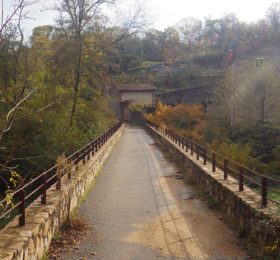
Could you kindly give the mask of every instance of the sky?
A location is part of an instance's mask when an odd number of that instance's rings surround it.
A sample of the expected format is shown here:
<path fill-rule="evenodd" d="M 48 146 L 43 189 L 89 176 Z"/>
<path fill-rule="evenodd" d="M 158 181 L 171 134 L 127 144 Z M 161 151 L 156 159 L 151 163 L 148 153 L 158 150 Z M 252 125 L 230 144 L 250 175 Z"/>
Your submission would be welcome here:
<path fill-rule="evenodd" d="M 229 13 L 235 13 L 240 20 L 249 21 L 247 22 L 256 21 L 259 19 L 264 17 L 267 9 L 270 5 L 276 1 L 274 0 L 174 0 L 170 1 L 164 0 L 150 0 L 151 9 L 152 15 L 156 18 L 155 27 L 162 29 L 170 25 L 174 25 L 175 24 L 182 19 L 190 16 L 201 19 L 205 17 L 211 16 L 213 18 L 217 18 Z"/>
<path fill-rule="evenodd" d="M 240 20 L 248 21 L 249 22 L 257 20 L 264 17 L 267 9 L 276 0 L 171 0 L 117 0 L 118 5 L 124 14 L 137 5 L 143 5 L 146 12 L 149 16 L 152 23 L 151 27 L 161 30 L 169 26 L 173 26 L 181 20 L 191 16 L 200 19 L 207 17 L 217 18 L 229 13 L 235 13 Z M 40 2 L 31 8 L 29 15 L 32 19 L 25 21 L 25 31 L 30 33 L 35 26 L 47 24 L 54 24 L 56 13 L 53 11 L 46 11 L 46 9 L 51 9 L 55 2 L 60 0 L 40 0 Z M 5 12 L 4 17 L 10 11 L 11 3 L 15 0 L 4 0 L 4 7 Z M 107 7 L 106 10 L 110 15 L 112 11 L 112 7 Z"/>

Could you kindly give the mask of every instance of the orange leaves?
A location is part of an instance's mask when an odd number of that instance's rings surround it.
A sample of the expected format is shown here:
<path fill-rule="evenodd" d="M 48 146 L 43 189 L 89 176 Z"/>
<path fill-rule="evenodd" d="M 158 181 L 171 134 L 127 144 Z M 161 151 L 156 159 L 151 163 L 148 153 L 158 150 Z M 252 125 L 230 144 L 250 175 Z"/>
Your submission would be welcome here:
<path fill-rule="evenodd" d="M 197 141 L 201 141 L 203 138 L 203 131 L 207 124 L 205 113 L 201 105 L 195 105 L 179 104 L 173 107 L 159 103 L 157 107 L 156 112 L 152 114 L 149 114 L 145 117 L 149 120 L 161 126 L 161 127 L 165 127 L 173 131 L 177 132 L 177 133 L 186 137 L 191 138 Z"/>

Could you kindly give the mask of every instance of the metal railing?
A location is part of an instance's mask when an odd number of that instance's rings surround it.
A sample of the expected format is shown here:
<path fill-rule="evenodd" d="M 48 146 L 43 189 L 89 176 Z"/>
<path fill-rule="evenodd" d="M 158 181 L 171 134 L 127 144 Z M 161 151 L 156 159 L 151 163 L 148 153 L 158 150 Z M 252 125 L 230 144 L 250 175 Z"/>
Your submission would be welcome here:
<path fill-rule="evenodd" d="M 12 194 L 12 201 L 7 202 L 4 198 L 0 203 L 2 207 L 2 212 L 0 212 L 0 223 L 4 221 L 7 222 L 2 231 L 8 227 L 10 222 L 18 218 L 20 227 L 25 225 L 26 212 L 26 208 L 30 206 L 41 196 L 41 204 L 44 205 L 47 203 L 47 190 L 56 185 L 57 190 L 61 190 L 61 178 L 67 174 L 69 180 L 78 169 L 79 164 L 84 164 L 107 142 L 109 138 L 113 136 L 118 130 L 123 123 L 119 122 L 103 134 L 83 147 L 48 170 L 42 173 L 19 188 Z"/>
<path fill-rule="evenodd" d="M 146 123 L 157 131 L 161 133 L 184 150 L 192 155 L 196 156 L 197 161 L 198 160 L 202 159 L 204 165 L 210 163 L 212 167 L 212 172 L 216 172 L 218 167 L 223 173 L 224 180 L 227 180 L 229 175 L 238 182 L 240 192 L 244 191 L 244 185 L 245 185 L 255 192 L 261 196 L 261 205 L 266 208 L 268 201 L 270 201 L 280 205 L 280 180 L 264 175 L 243 165 L 217 153 L 214 151 L 191 140 L 183 137 L 167 129 L 163 129 L 156 124 L 150 121 L 146 121 Z M 279 197 L 279 199 L 274 199 L 272 195 L 277 195 L 274 197 Z"/>

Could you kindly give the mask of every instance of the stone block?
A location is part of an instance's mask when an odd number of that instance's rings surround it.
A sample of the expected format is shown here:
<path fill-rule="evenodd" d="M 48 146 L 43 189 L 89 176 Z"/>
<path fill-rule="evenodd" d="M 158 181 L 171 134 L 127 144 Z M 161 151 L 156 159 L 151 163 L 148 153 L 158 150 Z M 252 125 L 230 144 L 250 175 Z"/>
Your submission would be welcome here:
<path fill-rule="evenodd" d="M 41 258 L 46 250 L 47 250 L 54 235 L 58 230 L 60 226 L 66 219 L 69 213 L 69 198 L 71 198 L 71 204 L 70 211 L 74 210 L 78 205 L 80 198 L 88 188 L 95 177 L 96 173 L 104 162 L 120 135 L 122 130 L 117 134 L 93 157 L 89 160 L 85 166 L 81 165 L 77 171 L 73 173 L 71 181 L 66 176 L 62 178 L 62 191 L 57 191 L 55 185 L 47 191 L 47 205 L 41 205 L 40 199 L 36 200 L 36 202 L 26 210 L 26 225 L 23 227 L 18 227 L 18 222 L 16 221 L 12 222 L 10 227 L 0 236 L 0 259 L 7 260 L 17 259 L 24 260 L 37 260 Z"/>

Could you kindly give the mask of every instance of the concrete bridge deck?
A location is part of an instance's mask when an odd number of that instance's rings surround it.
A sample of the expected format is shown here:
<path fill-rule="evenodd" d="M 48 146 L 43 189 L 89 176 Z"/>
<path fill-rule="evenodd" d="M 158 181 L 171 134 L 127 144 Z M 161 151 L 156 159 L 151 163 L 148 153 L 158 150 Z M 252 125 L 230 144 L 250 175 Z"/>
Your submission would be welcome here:
<path fill-rule="evenodd" d="M 179 172 L 175 164 L 170 161 L 144 129 L 126 126 L 123 135 L 105 165 L 95 187 L 91 192 L 79 211 L 79 215 L 88 220 L 93 225 L 93 234 L 84 240 L 78 249 L 63 255 L 60 259 L 117 259 L 206 259 L 244 259 L 245 255 L 237 244 L 237 239 L 233 233 L 219 218 L 218 213 L 209 209 L 198 197 L 194 187 L 181 180 L 169 177 Z M 96 252 L 95 256 L 91 255 L 92 251 Z"/>

